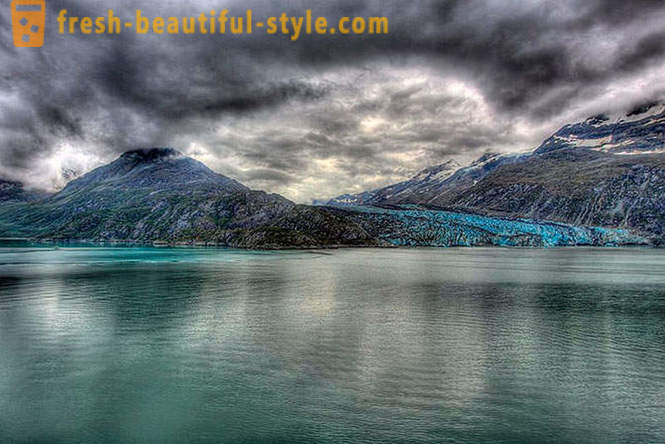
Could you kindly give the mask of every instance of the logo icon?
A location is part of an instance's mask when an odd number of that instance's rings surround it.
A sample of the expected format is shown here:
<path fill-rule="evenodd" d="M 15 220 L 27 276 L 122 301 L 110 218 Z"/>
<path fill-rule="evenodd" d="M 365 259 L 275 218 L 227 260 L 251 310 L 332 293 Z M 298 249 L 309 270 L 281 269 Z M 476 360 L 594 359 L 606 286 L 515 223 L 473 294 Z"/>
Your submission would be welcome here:
<path fill-rule="evenodd" d="M 44 42 L 45 24 L 45 17 L 46 13 L 45 4 L 45 0 L 13 0 L 11 4 L 11 13 L 14 45 L 17 47 L 42 47 Z"/>

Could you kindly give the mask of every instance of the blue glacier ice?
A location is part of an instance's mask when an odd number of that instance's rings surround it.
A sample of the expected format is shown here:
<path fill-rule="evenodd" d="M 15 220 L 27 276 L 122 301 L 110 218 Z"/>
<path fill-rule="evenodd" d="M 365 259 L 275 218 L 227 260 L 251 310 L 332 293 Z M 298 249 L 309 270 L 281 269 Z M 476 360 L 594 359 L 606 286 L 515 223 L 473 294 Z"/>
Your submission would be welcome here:
<path fill-rule="evenodd" d="M 406 206 L 401 209 L 389 209 L 377 207 L 359 206 L 349 209 L 357 214 L 357 220 L 369 231 L 375 231 L 377 236 L 388 243 L 398 246 L 476 246 L 482 245 L 547 247 L 566 246 L 599 246 L 644 245 L 650 243 L 647 239 L 635 233 L 622 229 L 595 227 L 584 227 L 552 222 L 542 222 L 524 219 L 504 219 L 464 213 L 425 209 L 414 206 Z"/>

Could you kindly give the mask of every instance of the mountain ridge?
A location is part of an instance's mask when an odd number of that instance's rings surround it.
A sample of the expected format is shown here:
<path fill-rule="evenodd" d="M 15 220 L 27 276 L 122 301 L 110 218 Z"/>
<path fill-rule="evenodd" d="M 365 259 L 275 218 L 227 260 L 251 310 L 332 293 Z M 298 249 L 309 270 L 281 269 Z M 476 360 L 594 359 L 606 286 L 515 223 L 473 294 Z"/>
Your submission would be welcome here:
<path fill-rule="evenodd" d="M 61 191 L 35 202 L 13 202 L 0 208 L 0 235 L 37 237 L 43 239 L 63 239 L 165 241 L 171 242 L 202 239 L 218 244 L 248 248 L 269 248 L 287 245 L 300 246 L 324 246 L 332 243 L 345 242 L 351 245 L 358 243 L 370 245 L 379 244 L 354 222 L 339 216 L 340 212 L 333 209 L 314 209 L 298 205 L 279 195 L 252 190 L 236 181 L 211 170 L 202 163 L 171 148 L 151 148 L 126 152 L 110 163 L 97 168 L 70 182 Z"/>
<path fill-rule="evenodd" d="M 563 147 L 545 152 L 507 155 L 487 153 L 465 168 L 451 161 L 425 169 L 406 181 L 365 194 L 362 200 L 342 205 L 316 206 L 298 205 L 281 196 L 251 189 L 170 148 L 150 148 L 126 152 L 113 161 L 72 180 L 59 192 L 35 201 L 8 201 L 0 205 L 0 236 L 12 237 L 25 236 L 41 239 L 183 243 L 199 243 L 252 249 L 295 248 L 414 246 L 479 246 L 645 245 L 661 243 L 664 208 L 648 195 L 652 183 L 665 191 L 665 156 L 657 154 L 625 156 L 590 149 Z M 605 193 L 621 197 L 630 214 L 623 214 L 612 200 L 595 199 L 594 207 L 577 205 L 574 189 L 581 185 L 588 191 L 600 186 Z M 652 162 L 651 170 L 639 167 L 645 156 L 655 156 L 664 161 Z M 536 207 L 526 205 L 538 196 Z M 577 176 L 572 173 L 581 166 L 585 166 Z M 638 192 L 640 187 L 649 189 L 647 194 Z"/>
<path fill-rule="evenodd" d="M 0 202 L 9 202 L 13 201 L 22 202 L 36 201 L 50 196 L 52 193 L 40 190 L 34 190 L 26 189 L 23 183 L 17 181 L 2 179 L 0 177 Z"/>
<path fill-rule="evenodd" d="M 456 161 L 451 159 L 441 164 L 426 168 L 414 175 L 411 179 L 381 188 L 357 194 L 345 194 L 324 202 L 322 201 L 314 201 L 326 205 L 338 205 L 342 206 L 369 205 L 398 196 L 406 190 L 416 188 L 419 190 L 424 190 L 435 187 L 453 174 L 461 165 Z"/>
<path fill-rule="evenodd" d="M 234 180 L 213 171 L 202 163 L 186 156 L 172 148 L 150 148 L 128 151 L 112 162 L 97 168 L 68 183 L 56 196 L 62 196 L 82 188 L 98 186 L 128 186 L 148 188 L 159 188 L 160 184 L 171 187 L 185 185 L 189 187 L 202 185 L 215 186 L 236 191 L 249 189 Z"/>
<path fill-rule="evenodd" d="M 488 152 L 469 164 L 458 168 L 424 193 L 433 198 L 436 191 L 445 192 L 448 185 L 478 181 L 485 177 L 488 173 L 502 165 L 519 163 L 533 156 L 559 150 L 578 148 L 620 155 L 636 155 L 648 153 L 657 154 L 665 153 L 665 104 L 655 101 L 638 105 L 624 113 L 616 113 L 612 116 L 608 113 L 592 116 L 581 122 L 565 125 L 530 152 L 503 154 Z M 422 186 L 416 178 L 425 174 L 430 170 L 444 167 L 452 161 L 448 160 L 440 164 L 427 167 L 410 179 L 372 191 L 367 191 L 356 194 L 345 194 L 325 201 L 325 205 L 367 204 L 372 205 L 410 203 L 431 203 L 410 196 L 419 192 L 423 195 Z M 376 191 L 398 188 L 400 196 L 387 196 Z"/>
<path fill-rule="evenodd" d="M 595 116 L 584 121 L 564 126 L 531 152 L 512 154 L 487 153 L 469 165 L 460 168 L 433 186 L 424 189 L 417 181 L 411 180 L 384 188 L 399 187 L 401 192 L 391 196 L 371 194 L 371 198 L 364 201 L 363 205 L 390 207 L 405 205 L 419 205 L 498 217 L 514 217 L 570 223 L 635 229 L 661 238 L 665 233 L 665 176 L 665 106 L 658 102 L 639 107 L 612 120 L 606 115 Z M 332 206 L 344 206 L 335 198 L 326 203 Z M 353 202 L 356 195 L 343 195 L 346 202 Z"/>

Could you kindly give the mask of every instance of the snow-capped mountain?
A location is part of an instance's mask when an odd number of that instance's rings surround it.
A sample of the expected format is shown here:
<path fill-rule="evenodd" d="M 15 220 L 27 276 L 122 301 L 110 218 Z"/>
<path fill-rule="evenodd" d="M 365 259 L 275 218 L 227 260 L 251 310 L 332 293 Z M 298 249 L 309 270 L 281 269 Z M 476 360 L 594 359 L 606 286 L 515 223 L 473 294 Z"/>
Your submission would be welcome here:
<path fill-rule="evenodd" d="M 345 194 L 327 201 L 324 205 L 343 206 L 370 205 L 387 205 L 411 203 L 436 205 L 450 200 L 447 196 L 458 192 L 460 188 L 472 187 L 493 171 L 501 166 L 524 162 L 532 157 L 559 150 L 576 148 L 620 155 L 631 155 L 649 153 L 665 153 L 665 105 L 657 102 L 638 106 L 627 112 L 607 113 L 588 118 L 584 121 L 564 126 L 546 140 L 534 152 L 511 154 L 487 153 L 469 165 L 462 167 L 453 160 L 425 169 L 409 180 L 376 190 L 353 194 Z"/>
<path fill-rule="evenodd" d="M 639 106 L 627 113 L 611 114 L 602 114 L 589 118 L 582 122 L 564 126 L 548 139 L 535 152 L 542 153 L 564 148 L 585 148 L 597 151 L 623 155 L 628 155 L 649 152 L 665 152 L 665 105 L 658 102 Z"/>
<path fill-rule="evenodd" d="M 487 153 L 470 165 L 459 168 L 449 163 L 425 170 L 410 180 L 375 191 L 330 200 L 329 205 L 369 205 L 391 207 L 396 205 L 413 204 L 489 215 L 548 220 L 568 223 L 633 228 L 661 236 L 665 235 L 665 105 L 657 103 L 639 106 L 628 112 L 598 115 L 563 127 L 545 141 L 535 151 L 519 154 L 505 154 Z"/>
<path fill-rule="evenodd" d="M 427 168 L 421 171 L 409 180 L 375 190 L 356 194 L 345 194 L 329 200 L 325 205 L 345 206 L 370 205 L 388 201 L 395 202 L 400 202 L 408 199 L 413 193 L 421 195 L 432 193 L 434 191 L 460 168 L 460 164 L 454 160 L 449 160 L 441 164 Z"/>

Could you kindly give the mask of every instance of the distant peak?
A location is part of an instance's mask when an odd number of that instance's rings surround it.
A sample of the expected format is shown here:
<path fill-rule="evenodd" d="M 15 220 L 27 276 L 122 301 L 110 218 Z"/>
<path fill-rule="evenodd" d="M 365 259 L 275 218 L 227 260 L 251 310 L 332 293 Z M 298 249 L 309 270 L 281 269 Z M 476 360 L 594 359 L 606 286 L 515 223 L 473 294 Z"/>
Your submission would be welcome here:
<path fill-rule="evenodd" d="M 24 185 L 20 182 L 12 180 L 1 178 L 0 179 L 0 186 L 22 186 Z"/>
<path fill-rule="evenodd" d="M 454 168 L 458 168 L 460 165 L 458 162 L 453 159 L 450 159 L 440 164 L 425 168 L 425 169 L 421 171 L 421 173 L 426 172 L 437 172 L 446 169 Z"/>
<path fill-rule="evenodd" d="M 446 178 L 456 171 L 461 166 L 458 162 L 453 159 L 449 159 L 442 163 L 434 166 L 428 167 L 424 169 L 410 179 L 413 180 L 418 181 L 433 180 L 442 180 Z"/>
<path fill-rule="evenodd" d="M 499 156 L 501 155 L 497 152 L 493 152 L 489 151 L 491 152 L 486 152 L 479 158 L 473 162 L 472 161 L 472 166 L 480 164 L 486 162 Z"/>
<path fill-rule="evenodd" d="M 606 114 L 601 114 L 603 113 L 590 117 L 587 119 L 587 123 L 591 124 L 592 125 L 597 125 L 601 124 L 610 120 L 610 117 Z"/>
<path fill-rule="evenodd" d="M 630 108 L 625 108 L 621 110 L 616 109 L 611 112 L 607 111 L 587 118 L 583 123 L 590 125 L 599 126 L 609 124 L 613 124 L 619 121 L 635 121 L 661 114 L 664 110 L 665 102 L 655 101 L 649 101 L 635 104 Z"/>
<path fill-rule="evenodd" d="M 129 159 L 133 159 L 141 161 L 146 161 L 148 162 L 166 158 L 175 157 L 181 157 L 184 155 L 182 153 L 172 148 L 147 148 L 143 149 L 139 149 L 128 151 L 122 154 L 121 158 Z"/>
<path fill-rule="evenodd" d="M 630 117 L 646 113 L 656 106 L 661 105 L 661 103 L 654 101 L 652 102 L 651 102 L 640 104 L 636 106 L 626 114 L 628 118 L 629 117 Z"/>

